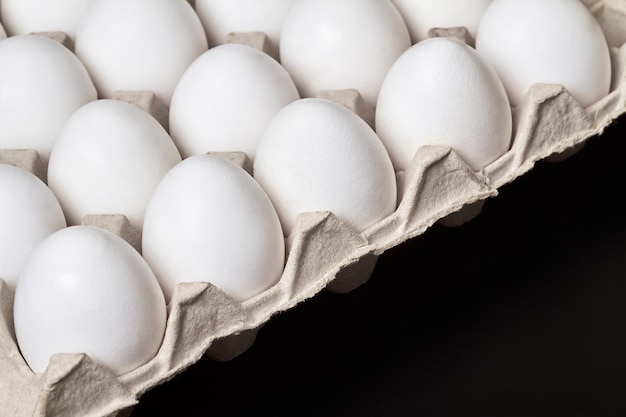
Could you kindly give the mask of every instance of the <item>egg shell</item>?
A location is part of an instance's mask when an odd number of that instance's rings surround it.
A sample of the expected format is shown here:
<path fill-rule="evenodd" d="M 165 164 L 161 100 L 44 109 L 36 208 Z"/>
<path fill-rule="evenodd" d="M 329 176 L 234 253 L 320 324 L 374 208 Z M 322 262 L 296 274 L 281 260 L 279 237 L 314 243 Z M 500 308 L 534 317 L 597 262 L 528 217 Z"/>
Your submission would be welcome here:
<path fill-rule="evenodd" d="M 153 273 L 137 251 L 121 238 L 108 231 L 88 226 L 72 226 L 49 235 L 33 250 L 20 276 L 14 299 L 14 320 L 16 337 L 21 353 L 35 374 L 44 372 L 52 355 L 56 353 L 85 353 L 116 375 L 130 372 L 153 358 L 161 345 L 166 323 L 166 306 L 163 294 Z"/>
<path fill-rule="evenodd" d="M 368 104 L 375 107 L 379 88 L 387 71 L 398 56 L 410 46 L 410 38 L 408 30 L 399 12 L 389 0 L 296 0 L 287 15 L 281 36 L 280 51 L 281 62 L 291 75 L 297 85 L 302 97 L 315 97 L 320 90 L 332 90 L 357 89 Z"/>
<path fill-rule="evenodd" d="M 564 0 L 494 0 L 486 11 L 478 30 L 476 38 L 476 50 L 495 68 L 505 87 L 512 105 L 517 106 L 533 83 L 562 84 L 585 108 L 609 93 L 611 82 L 611 61 L 608 46 L 601 27 L 591 13 L 580 1 Z"/>
<path fill-rule="evenodd" d="M 29 254 L 40 241 L 56 231 L 66 227 L 65 219 L 60 205 L 55 196 L 42 180 L 24 169 L 9 165 L 0 164 L 0 195 L 2 195 L 2 204 L 0 204 L 0 255 L 0 277 L 14 289 L 18 281 L 19 276 Z"/>
<path fill-rule="evenodd" d="M 207 35 L 209 46 L 217 46 L 228 42 L 228 35 L 232 33 L 245 32 L 264 32 L 268 37 L 271 44 L 271 50 L 276 52 L 274 57 L 278 59 L 278 51 L 283 24 L 287 14 L 294 0 L 195 0 L 194 8 L 200 19 Z"/>
<path fill-rule="evenodd" d="M 278 282 L 284 266 L 285 249 L 283 235 L 276 211 L 264 191 L 244 169 L 219 156 L 199 154 L 186 158 L 167 173 L 155 190 L 146 210 L 142 240 L 143 256 L 154 271 L 169 301 L 176 285 L 181 282 L 209 282 L 222 290 L 236 301 L 244 301 L 260 293 Z"/>
<path fill-rule="evenodd" d="M 391 160 L 379 138 L 364 120 L 343 106 L 328 100 L 316 98 L 304 98 L 296 101 L 286 106 L 277 113 L 263 134 L 254 164 L 254 177 L 265 190 L 274 203 L 286 236 L 291 233 L 298 215 L 304 212 L 329 210 L 360 232 L 392 212 L 396 206 L 396 182 Z"/>
<path fill-rule="evenodd" d="M 299 98 L 297 88 L 287 71 L 277 62 L 268 55 L 248 45 L 234 44 L 224 44 L 210 49 L 195 60 L 185 72 L 175 90 L 170 108 L 169 119 L 170 133 L 183 157 L 210 152 L 225 152 L 238 151 L 245 152 L 252 161 L 255 157 L 257 146 L 264 129 L 277 111 L 287 104 Z"/>
<path fill-rule="evenodd" d="M 7 32 L 11 35 L 26 34 L 34 32 L 43 32 L 60 31 L 65 33 L 74 40 L 79 21 L 89 1 L 83 0 L 3 0 L 0 3 L 0 13 Z"/>
<path fill-rule="evenodd" d="M 440 37 L 425 40 L 415 44 L 396 61 L 385 78 L 377 104 L 376 121 L 376 131 L 385 145 L 397 171 L 405 171 L 420 146 L 429 145 L 450 146 L 477 172 L 506 152 L 510 147 L 512 135 L 512 115 L 506 93 L 496 73 L 471 47 L 454 39 Z"/>
<path fill-rule="evenodd" d="M 0 148 L 15 149 L 34 149 L 47 161 L 54 141 L 67 118 L 79 107 L 97 98 L 96 90 L 90 76 L 81 62 L 72 52 L 57 42 L 42 36 L 30 35 L 15 35 L 0 41 L 0 61 L 12 64 L 0 66 L 0 112 L 3 116 L 0 120 Z"/>
<path fill-rule="evenodd" d="M 76 110 L 65 123 L 53 146 L 48 167 L 48 184 L 59 200 L 70 225 L 80 224 L 84 216 L 91 214 L 122 214 L 138 229 L 142 228 L 145 210 L 152 192 L 168 170 L 181 161 L 180 154 L 167 132 L 150 114 L 127 102 L 110 99 L 100 99 L 87 104 Z"/>
<path fill-rule="evenodd" d="M 493 0 L 475 0 L 471 1 L 463 0 L 392 0 L 402 15 L 411 35 L 411 40 L 413 44 L 428 38 L 428 33 L 431 28 L 439 28 L 465 27 L 473 37 L 475 37 L 479 23 L 486 9 Z"/>
<path fill-rule="evenodd" d="M 136 0 L 131 2 L 124 0 L 91 0 L 82 18 L 76 34 L 75 51 L 87 68 L 96 85 L 101 98 L 111 98 L 116 90 L 148 90 L 156 93 L 165 104 L 169 105 L 174 88 L 185 70 L 195 58 L 208 49 L 208 45 L 205 33 L 199 18 L 189 3 L 184 0 Z"/>

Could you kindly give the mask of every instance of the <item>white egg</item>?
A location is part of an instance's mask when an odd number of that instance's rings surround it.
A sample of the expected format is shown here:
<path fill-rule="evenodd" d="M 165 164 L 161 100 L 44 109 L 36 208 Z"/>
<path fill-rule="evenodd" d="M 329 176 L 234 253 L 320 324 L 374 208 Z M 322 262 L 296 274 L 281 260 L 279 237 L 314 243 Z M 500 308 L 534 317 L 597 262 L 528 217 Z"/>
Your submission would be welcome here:
<path fill-rule="evenodd" d="M 402 15 L 408 27 L 411 37 L 412 42 L 416 43 L 427 38 L 428 31 L 432 28 L 440 28 L 463 27 L 467 28 L 470 34 L 475 37 L 479 23 L 486 9 L 493 0 L 392 0 Z"/>
<path fill-rule="evenodd" d="M 287 15 L 281 36 L 280 50 L 281 62 L 289 72 L 296 83 L 302 97 L 313 97 L 321 90 L 332 90 L 357 89 L 368 104 L 375 105 L 380 85 L 388 69 L 401 53 L 410 46 L 409 32 L 399 12 L 389 0 L 295 0 Z"/>
<path fill-rule="evenodd" d="M 0 25 L 0 40 L 5 39 L 7 37 L 6 32 L 1 23 Z"/>
<path fill-rule="evenodd" d="M 33 174 L 23 169 L 13 166 L 0 164 L 0 193 L 2 201 L 0 205 L 0 276 L 10 287 L 15 288 L 20 273 L 29 254 L 38 243 L 52 233 L 66 226 L 65 218 L 60 205 L 55 196 L 45 183 Z"/>
<path fill-rule="evenodd" d="M 2 0 L 0 3 L 0 12 L 2 16 L 2 20 L 8 33 L 12 35 L 21 34 L 28 34 L 34 32 L 63 31 L 74 40 L 79 20 L 89 0 Z"/>
<path fill-rule="evenodd" d="M 22 272 L 16 289 L 14 303 L 14 318 L 16 337 L 22 356 L 36 374 L 45 371 L 51 357 L 54 353 L 84 353 L 116 375 L 124 374 L 144 364 L 155 356 L 162 342 L 166 321 L 166 305 L 163 294 L 153 273 L 137 251 L 120 237 L 103 229 L 87 226 L 72 226 L 54 233 L 42 241 L 30 255 Z"/>
<path fill-rule="evenodd" d="M 245 152 L 252 161 L 263 131 L 275 113 L 285 105 L 299 98 L 297 88 L 286 70 L 277 62 L 268 55 L 250 46 L 235 44 L 225 44 L 213 48 L 203 54 L 193 62 L 183 75 L 175 90 L 170 108 L 169 123 L 171 135 L 183 157 L 214 151 L 236 151 Z"/>
<path fill-rule="evenodd" d="M 147 204 L 152 192 L 166 172 L 181 160 L 180 154 L 167 132 L 151 115 L 131 104 L 114 99 L 101 99 L 84 105 L 72 114 L 63 127 L 52 149 L 48 169 L 48 184 L 60 202 L 70 225 L 80 224 L 86 214 L 124 214 L 136 228 L 141 229 Z"/>
<path fill-rule="evenodd" d="M 376 112 L 376 131 L 388 150 L 396 170 L 405 171 L 419 147 L 425 145 L 439 145 L 452 147 L 474 171 L 478 171 L 509 150 L 512 133 L 512 115 L 506 93 L 494 70 L 482 59 L 474 49 L 461 42 L 446 38 L 431 38 L 415 44 L 398 59 L 389 72 L 382 86 Z"/>
<path fill-rule="evenodd" d="M 294 0 L 195 0 L 195 9 L 201 20 L 208 38 L 209 45 L 214 46 L 224 44 L 229 33 L 240 32 L 263 32 L 268 36 L 273 45 L 277 49 L 280 42 L 280 36 L 286 15 Z"/>
<path fill-rule="evenodd" d="M 97 98 L 96 90 L 85 68 L 75 55 L 60 43 L 44 37 L 32 35 L 15 35 L 0 41 L 0 62 L 11 63 L 0 66 L 0 125 L 0 148 L 15 149 L 33 149 L 39 152 L 41 157 L 47 161 L 54 141 L 66 120 L 77 108 Z"/>
<path fill-rule="evenodd" d="M 102 98 L 111 98 L 116 90 L 145 90 L 154 92 L 168 106 L 173 91 L 182 74 L 192 61 L 208 48 L 206 36 L 199 18 L 187 0 L 91 0 L 81 20 L 76 36 L 75 49 L 76 53 L 88 69 Z"/>
<path fill-rule="evenodd" d="M 555 84 L 563 85 L 583 107 L 587 107 L 609 93 L 611 78 L 611 64 L 608 46 L 601 28 L 593 15 L 579 0 L 494 0 L 485 13 L 479 27 L 476 39 L 476 49 L 495 69 L 502 80 L 507 91 L 512 105 L 517 106 L 531 86 L 536 83 Z"/>
<path fill-rule="evenodd" d="M 276 212 L 265 192 L 245 170 L 231 162 L 218 156 L 206 155 L 194 155 L 184 160 L 168 172 L 156 189 L 149 203 L 145 218 L 142 243 L 144 257 L 155 272 L 167 299 L 171 298 L 177 284 L 183 282 L 210 282 L 237 301 L 244 301 L 260 293 L 279 281 L 284 266 L 285 246 L 282 232 Z"/>
<path fill-rule="evenodd" d="M 396 202 L 396 182 L 391 160 L 380 140 L 371 128 L 360 117 L 341 105 L 324 99 L 305 98 L 285 106 L 273 119 L 263 135 L 254 164 L 254 177 L 265 190 L 274 204 L 279 215 L 285 234 L 289 235 L 293 228 L 298 214 L 313 211 L 330 211 L 355 229 L 361 231 L 395 211 Z"/>

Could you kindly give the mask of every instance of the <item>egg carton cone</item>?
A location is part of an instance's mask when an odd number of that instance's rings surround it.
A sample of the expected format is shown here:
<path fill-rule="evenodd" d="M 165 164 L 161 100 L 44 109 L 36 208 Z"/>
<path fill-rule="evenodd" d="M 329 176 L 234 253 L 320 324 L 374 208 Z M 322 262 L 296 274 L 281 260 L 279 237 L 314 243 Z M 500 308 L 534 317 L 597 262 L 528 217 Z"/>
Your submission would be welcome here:
<path fill-rule="evenodd" d="M 456 227 L 476 216 L 485 202 L 497 196 L 499 188 L 530 171 L 539 160 L 567 158 L 589 139 L 601 134 L 606 127 L 626 112 L 626 2 L 622 0 L 585 0 L 585 4 L 597 17 L 609 42 L 613 66 L 613 78 L 611 92 L 593 105 L 583 109 L 562 85 L 535 84 L 513 113 L 514 135 L 510 150 L 480 172 L 474 172 L 450 147 L 426 146 L 419 148 L 406 171 L 397 173 L 399 200 L 395 212 L 363 231 L 357 232 L 330 212 L 301 213 L 292 232 L 287 239 L 287 256 L 283 273 L 278 284 L 240 304 L 209 283 L 182 283 L 177 286 L 168 307 L 168 320 L 162 345 L 154 358 L 139 368 L 117 377 L 84 354 L 60 353 L 53 356 L 45 372 L 34 374 L 21 356 L 15 337 L 12 312 L 14 291 L 0 278 L 0 415 L 19 417 L 43 416 L 86 417 L 128 416 L 143 394 L 158 385 L 163 384 L 205 356 L 222 361 L 227 361 L 243 353 L 254 344 L 256 335 L 272 317 L 291 308 L 325 290 L 346 293 L 367 282 L 379 256 L 388 250 L 424 233 L 437 222 Z M 105 228 L 125 238 L 141 253 L 139 232 L 132 227 L 124 216 L 114 213 L 101 213 L 84 217 L 83 223 Z M 45 179 L 45 168 L 36 152 L 28 150 L 0 150 L 0 162 L 23 167 Z M 134 103 L 166 123 L 164 109 L 150 92 L 119 92 L 116 98 Z M 352 109 L 366 119 L 371 116 L 358 94 L 353 91 L 320 92 L 319 96 L 328 97 Z M 251 162 L 239 152 L 219 154 L 252 172 Z M 468 41 L 463 31 L 437 31 L 432 36 L 460 36 Z M 232 37 L 261 46 L 251 34 Z"/>

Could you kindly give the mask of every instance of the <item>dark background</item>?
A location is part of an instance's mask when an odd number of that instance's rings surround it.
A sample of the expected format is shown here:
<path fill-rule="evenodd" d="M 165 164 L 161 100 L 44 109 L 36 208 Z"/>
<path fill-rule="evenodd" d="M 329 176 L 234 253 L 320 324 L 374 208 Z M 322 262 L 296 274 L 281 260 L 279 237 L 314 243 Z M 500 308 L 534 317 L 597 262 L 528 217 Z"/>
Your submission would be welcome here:
<path fill-rule="evenodd" d="M 533 170 L 500 189 L 500 195 L 488 200 L 479 216 L 462 226 L 451 228 L 435 225 L 424 234 L 382 254 L 370 281 L 346 295 L 325 292 L 273 318 L 261 329 L 253 347 L 228 363 L 203 359 L 172 380 L 158 386 L 142 396 L 131 417 L 158 416 L 406 416 L 626 416 L 626 209 L 623 202 L 626 195 L 626 117 L 621 118 L 598 137 L 590 138 L 579 152 L 562 162 L 540 161 Z"/>

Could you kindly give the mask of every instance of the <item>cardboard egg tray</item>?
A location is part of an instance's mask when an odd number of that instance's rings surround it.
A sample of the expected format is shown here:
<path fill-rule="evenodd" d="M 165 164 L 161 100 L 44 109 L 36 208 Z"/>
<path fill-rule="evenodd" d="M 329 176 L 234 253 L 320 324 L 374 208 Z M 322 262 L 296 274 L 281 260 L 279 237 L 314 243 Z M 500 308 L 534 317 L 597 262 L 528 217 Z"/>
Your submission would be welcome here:
<path fill-rule="evenodd" d="M 96 417 L 128 415 L 143 393 L 165 382 L 207 355 L 216 360 L 229 360 L 245 352 L 253 343 L 262 326 L 276 314 L 288 310 L 323 290 L 345 293 L 367 282 L 379 256 L 387 250 L 423 233 L 438 221 L 452 226 L 460 225 L 479 213 L 485 199 L 497 196 L 499 188 L 531 170 L 537 161 L 545 159 L 562 160 L 582 147 L 585 141 L 599 134 L 626 110 L 626 0 L 584 0 L 603 28 L 611 49 L 613 76 L 611 93 L 588 108 L 582 108 L 562 86 L 545 84 L 532 86 L 521 105 L 514 109 L 514 135 L 511 150 L 480 172 L 473 172 L 449 147 L 427 146 L 419 148 L 407 172 L 398 172 L 399 203 L 396 211 L 359 234 L 329 212 L 302 213 L 287 241 L 288 254 L 284 271 L 278 284 L 244 303 L 237 303 L 209 283 L 179 283 L 168 307 L 169 314 L 163 343 L 155 358 L 132 372 L 116 377 L 84 354 L 62 353 L 54 355 L 44 373 L 35 375 L 24 361 L 16 344 L 12 318 L 13 291 L 0 279 L 0 415 L 18 417 L 45 416 L 65 416 Z M 140 251 L 141 234 L 132 228 L 124 216 L 115 214 L 85 216 L 83 223 L 109 229 L 123 237 Z M 0 162 L 24 167 L 45 180 L 46 168 L 36 152 L 29 150 L 0 150 Z M 167 128 L 167 111 L 150 92 L 119 92 L 116 98 L 134 103 L 152 114 Z M 326 91 L 319 95 L 340 102 L 372 123 L 373 115 L 355 91 Z M 262 49 L 266 45 L 261 34 L 234 34 L 230 41 L 247 43 Z M 245 154 L 235 152 L 222 154 L 250 171 L 251 165 Z M 456 36 L 469 41 L 465 30 L 432 31 L 434 36 Z M 62 34 L 49 34 L 63 42 Z"/>

